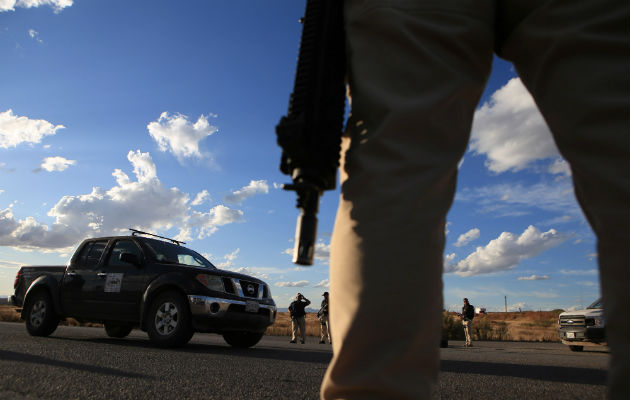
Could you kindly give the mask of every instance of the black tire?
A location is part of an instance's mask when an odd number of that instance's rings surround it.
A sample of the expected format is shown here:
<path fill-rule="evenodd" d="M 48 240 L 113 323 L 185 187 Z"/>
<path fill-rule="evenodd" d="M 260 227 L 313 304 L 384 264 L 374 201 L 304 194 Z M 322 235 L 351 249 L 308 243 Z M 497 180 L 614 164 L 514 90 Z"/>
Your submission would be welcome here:
<path fill-rule="evenodd" d="M 440 348 L 448 348 L 448 339 L 441 339 L 440 344 Z"/>
<path fill-rule="evenodd" d="M 33 336 L 48 336 L 55 331 L 59 323 L 59 318 L 55 312 L 51 296 L 47 291 L 41 290 L 29 296 L 26 303 L 24 314 L 28 333 Z"/>
<path fill-rule="evenodd" d="M 132 326 L 126 325 L 122 325 L 109 323 L 105 323 L 104 325 L 106 333 L 109 337 L 116 338 L 123 338 L 129 335 L 132 329 Z"/>
<path fill-rule="evenodd" d="M 584 351 L 583 350 L 583 346 L 574 345 L 570 345 L 569 347 L 571 351 L 578 352 Z"/>
<path fill-rule="evenodd" d="M 264 334 L 265 333 L 249 332 L 227 332 L 223 334 L 224 340 L 229 344 L 234 347 L 243 348 L 247 348 L 251 347 L 255 345 L 260 341 Z"/>
<path fill-rule="evenodd" d="M 155 345 L 162 347 L 173 347 L 185 345 L 192 337 L 194 333 L 191 320 L 190 311 L 184 296 L 174 291 L 168 291 L 157 296 L 151 303 L 147 317 L 147 332 L 150 339 Z"/>

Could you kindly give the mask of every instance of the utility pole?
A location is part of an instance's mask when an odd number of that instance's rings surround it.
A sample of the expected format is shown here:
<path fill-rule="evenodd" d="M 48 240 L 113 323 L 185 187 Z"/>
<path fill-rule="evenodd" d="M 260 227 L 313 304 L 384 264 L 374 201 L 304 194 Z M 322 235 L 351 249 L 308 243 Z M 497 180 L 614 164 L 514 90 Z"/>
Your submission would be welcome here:
<path fill-rule="evenodd" d="M 507 314 L 507 296 L 504 296 L 505 307 L 505 311 Z"/>

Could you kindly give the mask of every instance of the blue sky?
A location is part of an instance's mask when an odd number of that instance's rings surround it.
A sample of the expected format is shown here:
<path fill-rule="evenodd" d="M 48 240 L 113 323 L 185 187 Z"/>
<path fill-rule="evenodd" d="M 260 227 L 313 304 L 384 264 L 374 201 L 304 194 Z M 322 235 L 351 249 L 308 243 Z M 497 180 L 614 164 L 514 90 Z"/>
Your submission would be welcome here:
<path fill-rule="evenodd" d="M 304 0 L 198 0 L 176 1 L 0 0 L 0 274 L 0 295 L 11 294 L 14 275 L 21 264 L 65 264 L 78 242 L 87 237 L 124 233 L 129 226 L 181 239 L 222 268 L 253 274 L 269 283 L 278 306 L 285 308 L 297 291 L 318 303 L 328 286 L 328 251 L 339 192 L 325 192 L 320 208 L 316 265 L 306 268 L 293 266 L 290 256 L 297 214 L 294 194 L 278 188 L 289 179 L 278 171 L 280 151 L 276 144 L 274 127 L 286 111 L 293 82 Z M 595 239 L 575 200 L 568 167 L 559 154 L 539 113 L 510 64 L 498 59 L 475 117 L 470 146 L 461 164 L 458 191 L 448 219 L 444 283 L 445 307 L 458 310 L 463 297 L 491 311 L 503 311 L 506 296 L 509 310 L 545 310 L 585 306 L 599 295 Z"/>

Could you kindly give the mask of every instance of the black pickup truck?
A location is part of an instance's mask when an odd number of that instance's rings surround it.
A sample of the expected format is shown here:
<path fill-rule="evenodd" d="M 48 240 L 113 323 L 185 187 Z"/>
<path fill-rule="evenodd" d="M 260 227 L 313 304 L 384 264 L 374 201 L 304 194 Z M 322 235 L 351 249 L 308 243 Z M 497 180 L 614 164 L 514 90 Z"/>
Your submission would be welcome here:
<path fill-rule="evenodd" d="M 253 277 L 219 269 L 201 255 L 183 246 L 181 242 L 134 230 L 131 235 L 88 239 L 81 243 L 67 266 L 24 266 L 18 272 L 14 283 L 15 293 L 11 298 L 12 303 L 19 308 L 28 332 L 35 336 L 47 336 L 54 332 L 60 320 L 69 317 L 82 322 L 101 322 L 108 336 L 119 338 L 126 337 L 135 326 L 146 331 L 151 341 L 159 346 L 172 347 L 186 344 L 196 331 L 222 334 L 227 343 L 236 347 L 250 347 L 259 342 L 268 326 L 274 322 L 277 309 L 267 284 Z"/>

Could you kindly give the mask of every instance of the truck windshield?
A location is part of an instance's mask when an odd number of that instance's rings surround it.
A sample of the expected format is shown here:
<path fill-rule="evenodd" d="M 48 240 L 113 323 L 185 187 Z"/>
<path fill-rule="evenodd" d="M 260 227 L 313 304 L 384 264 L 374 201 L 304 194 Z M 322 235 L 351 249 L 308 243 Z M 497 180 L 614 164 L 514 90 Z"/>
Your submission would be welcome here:
<path fill-rule="evenodd" d="M 216 269 L 216 267 L 209 261 L 199 254 L 187 248 L 164 241 L 149 239 L 144 239 L 143 241 L 152 252 L 155 258 L 158 262 L 180 264 L 197 267 Z"/>
<path fill-rule="evenodd" d="M 601 299 L 599 299 L 587 307 L 589 309 L 603 309 L 603 305 Z"/>

